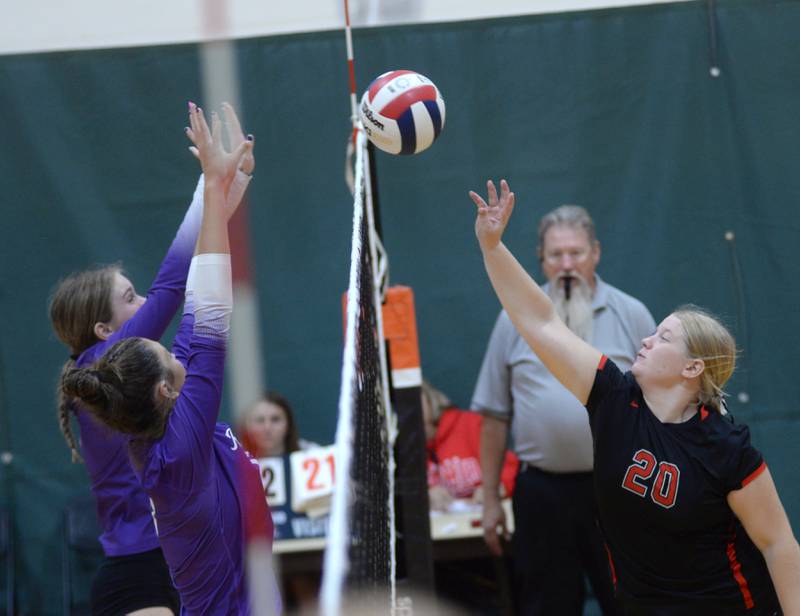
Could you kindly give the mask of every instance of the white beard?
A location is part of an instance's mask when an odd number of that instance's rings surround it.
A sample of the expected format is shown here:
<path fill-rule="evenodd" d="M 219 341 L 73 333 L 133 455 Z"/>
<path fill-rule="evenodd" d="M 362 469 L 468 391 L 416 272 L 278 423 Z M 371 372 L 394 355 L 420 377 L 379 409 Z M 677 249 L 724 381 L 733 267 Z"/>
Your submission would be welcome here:
<path fill-rule="evenodd" d="M 550 282 L 548 293 L 558 316 L 562 319 L 569 329 L 585 341 L 591 343 L 593 323 L 592 290 L 587 281 L 575 273 L 568 275 L 559 275 Z M 570 296 L 568 300 L 565 293 L 564 281 L 567 277 L 571 278 L 570 291 Z"/>

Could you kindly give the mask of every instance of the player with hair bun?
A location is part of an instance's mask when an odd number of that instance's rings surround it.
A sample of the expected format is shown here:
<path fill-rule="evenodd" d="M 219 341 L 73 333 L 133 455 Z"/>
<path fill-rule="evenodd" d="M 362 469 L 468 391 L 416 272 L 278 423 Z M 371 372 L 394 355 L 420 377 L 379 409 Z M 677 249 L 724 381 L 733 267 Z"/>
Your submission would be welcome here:
<path fill-rule="evenodd" d="M 247 540 L 257 537 L 271 543 L 273 526 L 261 483 L 258 463 L 248 455 L 228 426 L 217 422 L 221 400 L 226 346 L 233 303 L 225 189 L 231 179 L 222 146 L 221 122 L 214 114 L 211 131 L 198 107 L 190 112 L 191 129 L 186 132 L 196 146 L 205 177 L 203 218 L 195 255 L 188 274 L 184 311 L 171 353 L 158 342 L 135 336 L 115 343 L 92 366 L 67 370 L 61 379 L 64 392 L 81 400 L 84 407 L 102 424 L 127 435 L 127 451 L 135 473 L 150 500 L 158 538 L 182 603 L 182 615 L 230 614 L 243 615 L 251 613 L 245 571 Z M 240 159 L 252 146 L 251 142 L 242 142 L 231 155 Z M 274 579 L 258 580 L 274 588 Z"/>
<path fill-rule="evenodd" d="M 77 441 L 70 427 L 70 418 L 75 415 L 80 431 L 80 450 L 88 472 L 102 534 L 99 539 L 106 556 L 93 580 L 90 596 L 93 615 L 98 616 L 137 612 L 137 616 L 177 614 L 180 604 L 156 536 L 149 501 L 129 463 L 125 437 L 98 422 L 62 385 L 63 379 L 58 380 L 58 422 L 75 461 L 80 460 Z M 130 337 L 161 338 L 183 301 L 187 275 L 199 232 L 203 208 L 204 178 L 201 174 L 191 203 L 146 297 L 140 296 L 118 264 L 75 272 L 59 282 L 52 296 L 49 309 L 52 326 L 59 339 L 68 347 L 70 356 L 62 368 L 62 376 L 77 367 L 88 367 L 117 342 Z M 226 159 L 231 177 L 226 185 L 226 216 L 232 216 L 242 199 L 255 164 L 251 149 L 242 161 L 228 154 Z M 234 147 L 246 140 L 231 105 L 224 105 L 223 109 Z M 74 385 L 83 392 L 100 378 L 102 387 L 94 394 L 99 396 L 113 384 L 113 373 L 98 372 Z M 124 432 L 126 417 L 119 417 L 122 424 L 113 427 Z"/>
<path fill-rule="evenodd" d="M 776 616 L 800 615 L 800 550 L 762 455 L 751 445 L 748 427 L 733 422 L 723 406 L 723 388 L 735 368 L 736 351 L 733 337 L 715 317 L 693 306 L 682 306 L 664 319 L 653 334 L 645 338 L 630 372 L 623 374 L 612 361 L 572 332 L 557 316 L 550 301 L 501 241 L 516 199 L 503 179 L 499 196 L 493 182 L 487 182 L 488 202 L 472 190 L 469 195 L 478 208 L 475 229 L 491 283 L 517 330 L 555 377 L 587 407 L 594 445 L 594 483 L 600 518 L 620 607 L 624 615 L 697 616 L 710 614 Z"/>

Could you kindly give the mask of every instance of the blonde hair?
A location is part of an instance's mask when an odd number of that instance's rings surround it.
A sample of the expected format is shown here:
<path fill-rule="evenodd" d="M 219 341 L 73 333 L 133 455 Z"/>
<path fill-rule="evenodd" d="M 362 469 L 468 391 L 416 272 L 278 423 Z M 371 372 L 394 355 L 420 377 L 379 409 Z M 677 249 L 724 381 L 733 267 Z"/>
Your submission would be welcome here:
<path fill-rule="evenodd" d="M 66 375 L 76 368 L 76 360 L 81 353 L 99 341 L 93 328 L 97 322 L 109 322 L 113 317 L 112 302 L 111 298 L 115 275 L 123 271 L 118 263 L 74 273 L 59 282 L 51 296 L 49 307 L 49 313 L 53 329 L 60 340 L 69 348 L 71 356 L 63 366 L 57 389 L 57 417 L 61 431 L 71 451 L 72 462 L 81 462 L 77 441 L 70 426 L 70 398 L 64 394 L 61 383 Z"/>
<path fill-rule="evenodd" d="M 737 351 L 735 341 L 732 335 L 719 319 L 707 311 L 695 305 L 687 304 L 677 308 L 673 313 L 680 321 L 684 332 L 685 346 L 690 357 L 703 360 L 705 368 L 700 377 L 700 389 L 698 397 L 700 403 L 724 413 L 724 398 L 726 394 L 723 388 L 735 370 Z"/>

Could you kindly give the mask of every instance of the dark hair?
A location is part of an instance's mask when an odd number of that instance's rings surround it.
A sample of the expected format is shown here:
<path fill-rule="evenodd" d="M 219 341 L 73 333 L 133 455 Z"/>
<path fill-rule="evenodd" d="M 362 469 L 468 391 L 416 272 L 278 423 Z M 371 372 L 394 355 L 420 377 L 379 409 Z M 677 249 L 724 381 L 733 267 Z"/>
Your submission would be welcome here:
<path fill-rule="evenodd" d="M 69 349 L 72 357 L 63 365 L 57 389 L 57 416 L 61 431 L 72 453 L 73 462 L 80 461 L 76 441 L 70 426 L 70 411 L 69 400 L 64 396 L 61 384 L 66 374 L 75 368 L 75 360 L 77 356 L 98 341 L 94 329 L 96 323 L 110 321 L 113 316 L 111 299 L 115 275 L 121 272 L 121 266 L 114 264 L 71 274 L 59 282 L 51 296 L 49 307 L 49 314 L 52 326 L 57 336 Z"/>
<path fill-rule="evenodd" d="M 284 412 L 287 422 L 287 431 L 284 440 L 284 449 L 286 453 L 290 453 L 299 450 L 299 439 L 298 432 L 291 405 L 287 399 L 276 391 L 268 391 L 264 397 L 265 400 L 274 404 L 281 408 Z"/>
<path fill-rule="evenodd" d="M 174 399 L 157 400 L 156 387 L 161 380 L 173 381 L 173 375 L 164 366 L 160 358 L 145 338 L 126 338 L 112 345 L 104 355 L 89 368 L 68 368 L 62 375 L 60 387 L 63 396 L 79 399 L 83 404 L 100 422 L 116 431 L 126 434 L 155 439 L 163 436 L 169 409 L 174 405 Z"/>
<path fill-rule="evenodd" d="M 248 407 L 241 419 L 240 430 L 239 430 L 242 443 L 249 452 L 256 457 L 262 457 L 266 452 L 262 451 L 258 445 L 248 432 L 246 425 L 246 418 L 260 403 L 267 402 L 277 405 L 283 411 L 287 422 L 287 430 L 283 441 L 284 453 L 288 454 L 299 450 L 299 436 L 291 405 L 287 399 L 279 393 L 275 391 L 268 391 L 258 400 Z"/>

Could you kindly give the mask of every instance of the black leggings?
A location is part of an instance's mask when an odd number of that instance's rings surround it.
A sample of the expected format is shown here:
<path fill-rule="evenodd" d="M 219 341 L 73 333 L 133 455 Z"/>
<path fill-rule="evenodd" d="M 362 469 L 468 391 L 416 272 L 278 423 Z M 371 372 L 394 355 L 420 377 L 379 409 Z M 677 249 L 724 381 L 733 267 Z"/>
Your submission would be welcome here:
<path fill-rule="evenodd" d="M 106 557 L 99 568 L 92 585 L 91 594 L 91 608 L 93 616 L 120 616 L 141 609 L 152 607 L 168 607 L 177 616 L 180 611 L 180 602 L 161 549 L 157 549 L 146 552 L 116 557 Z"/>

